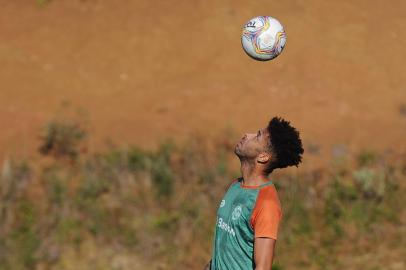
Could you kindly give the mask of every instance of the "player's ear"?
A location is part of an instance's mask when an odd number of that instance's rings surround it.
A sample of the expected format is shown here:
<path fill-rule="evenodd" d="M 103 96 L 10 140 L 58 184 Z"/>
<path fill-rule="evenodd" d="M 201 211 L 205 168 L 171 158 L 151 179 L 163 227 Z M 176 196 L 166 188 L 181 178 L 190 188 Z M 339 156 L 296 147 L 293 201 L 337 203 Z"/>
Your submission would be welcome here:
<path fill-rule="evenodd" d="M 269 153 L 267 153 L 263 152 L 265 153 L 260 153 L 257 158 L 257 161 L 260 163 L 267 163 L 270 159 L 271 157 Z"/>

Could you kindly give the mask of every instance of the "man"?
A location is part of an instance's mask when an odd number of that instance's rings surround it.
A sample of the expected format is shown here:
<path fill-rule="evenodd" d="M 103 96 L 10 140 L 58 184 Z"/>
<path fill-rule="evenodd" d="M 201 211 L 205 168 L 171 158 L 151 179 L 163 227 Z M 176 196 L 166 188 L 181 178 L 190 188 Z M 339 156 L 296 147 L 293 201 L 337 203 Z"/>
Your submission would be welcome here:
<path fill-rule="evenodd" d="M 282 216 L 281 206 L 277 192 L 272 181 L 267 179 L 273 170 L 295 165 L 297 168 L 302 159 L 303 150 L 299 132 L 287 121 L 279 117 L 273 117 L 266 128 L 259 129 L 256 134 L 245 134 L 241 140 L 236 146 L 234 151 L 240 160 L 242 177 L 235 180 L 229 185 L 217 211 L 217 217 L 212 254 L 212 260 L 205 266 L 205 270 L 271 270 L 278 229 Z"/>

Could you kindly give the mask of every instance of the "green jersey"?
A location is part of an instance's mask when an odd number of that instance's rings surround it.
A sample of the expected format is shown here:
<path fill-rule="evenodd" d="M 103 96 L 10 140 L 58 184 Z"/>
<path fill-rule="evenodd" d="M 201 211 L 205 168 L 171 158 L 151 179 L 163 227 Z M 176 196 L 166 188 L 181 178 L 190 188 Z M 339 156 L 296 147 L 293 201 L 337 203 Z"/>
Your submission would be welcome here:
<path fill-rule="evenodd" d="M 277 239 L 278 228 L 282 217 L 281 207 L 278 195 L 272 180 L 258 186 L 250 186 L 244 185 L 241 177 L 231 183 L 219 205 L 213 243 L 212 255 L 211 270 L 246 270 L 255 269 L 254 254 L 254 239 L 257 237 L 265 237 Z"/>

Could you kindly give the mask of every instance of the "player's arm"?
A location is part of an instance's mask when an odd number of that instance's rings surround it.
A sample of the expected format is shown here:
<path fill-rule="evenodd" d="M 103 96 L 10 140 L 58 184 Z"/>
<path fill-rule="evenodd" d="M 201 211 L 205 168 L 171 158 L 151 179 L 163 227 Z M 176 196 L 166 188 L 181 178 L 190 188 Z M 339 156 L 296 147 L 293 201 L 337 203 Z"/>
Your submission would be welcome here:
<path fill-rule="evenodd" d="M 206 265 L 203 270 L 210 270 L 211 263 L 211 259 Z"/>
<path fill-rule="evenodd" d="M 250 221 L 251 225 L 254 230 L 254 262 L 256 266 L 255 270 L 271 270 L 274 255 L 274 251 L 277 237 L 278 237 L 278 230 L 282 216 L 282 212 L 278 198 L 274 187 L 268 186 L 261 189 L 258 195 L 255 207 L 254 207 Z"/>
<path fill-rule="evenodd" d="M 276 240 L 272 238 L 258 237 L 254 239 L 254 252 L 255 270 L 270 270 L 272 269 L 272 265 Z"/>

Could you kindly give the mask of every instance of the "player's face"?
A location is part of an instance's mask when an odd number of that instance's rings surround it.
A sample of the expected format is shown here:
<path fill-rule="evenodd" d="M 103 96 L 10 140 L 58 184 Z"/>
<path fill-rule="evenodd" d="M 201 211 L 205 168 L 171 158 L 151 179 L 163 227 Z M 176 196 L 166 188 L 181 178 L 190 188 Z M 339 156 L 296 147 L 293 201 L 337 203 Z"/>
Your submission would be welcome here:
<path fill-rule="evenodd" d="M 269 144 L 269 134 L 266 128 L 262 128 L 255 133 L 246 133 L 241 139 L 235 147 L 234 151 L 236 155 L 240 157 L 251 158 L 255 158 L 261 153 L 266 152 Z"/>

